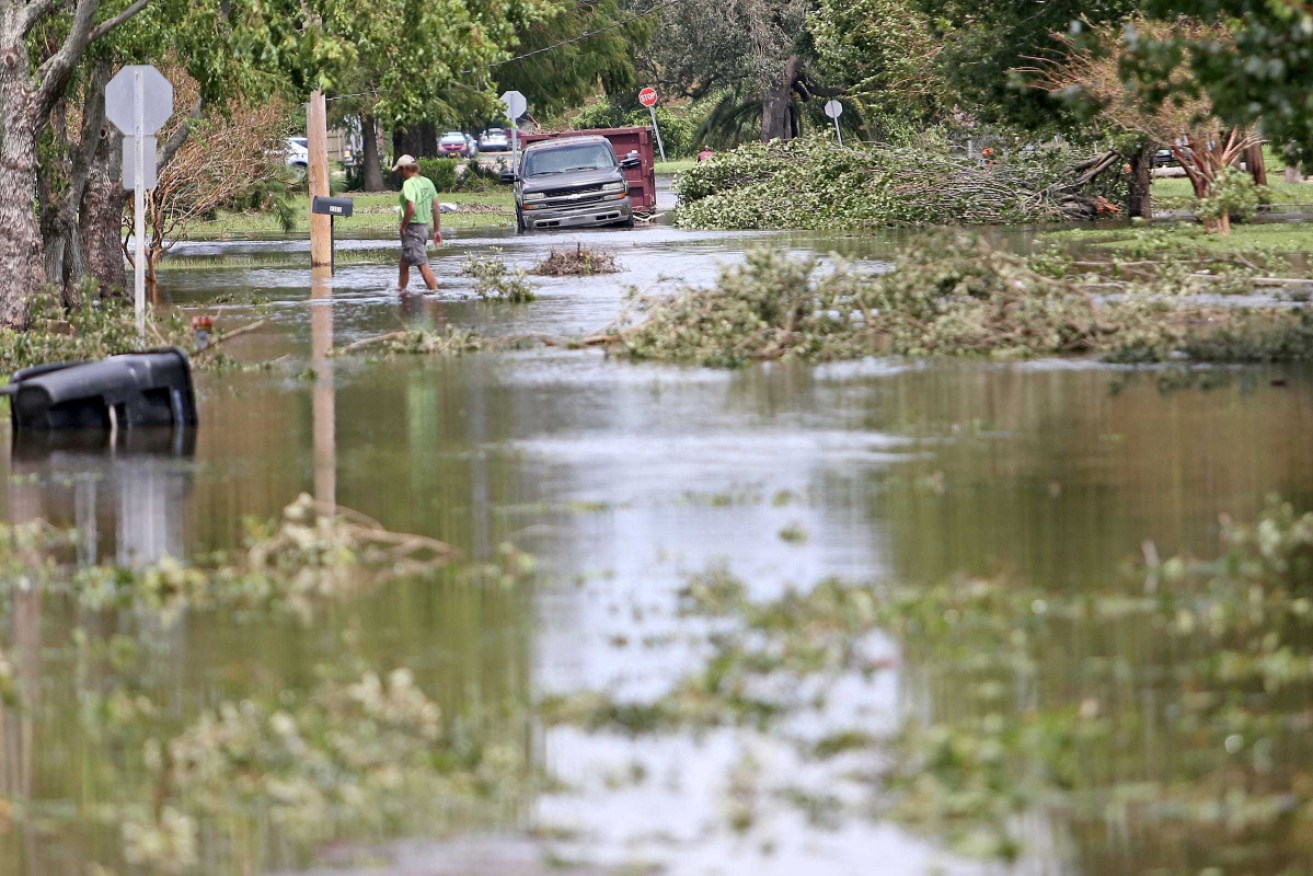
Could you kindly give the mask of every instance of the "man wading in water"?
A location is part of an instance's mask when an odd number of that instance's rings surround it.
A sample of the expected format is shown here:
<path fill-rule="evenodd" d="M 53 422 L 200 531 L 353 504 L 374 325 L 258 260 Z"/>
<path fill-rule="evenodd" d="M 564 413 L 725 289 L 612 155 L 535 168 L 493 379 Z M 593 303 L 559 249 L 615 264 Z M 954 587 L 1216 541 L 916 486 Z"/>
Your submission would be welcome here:
<path fill-rule="evenodd" d="M 427 246 L 429 235 L 428 225 L 421 218 L 431 215 L 433 223 L 433 244 L 441 246 L 440 211 L 435 186 L 428 178 L 421 175 L 415 157 L 405 153 L 396 162 L 392 170 L 401 174 L 403 178 L 400 200 L 402 215 L 400 229 L 402 249 L 399 271 L 399 290 L 405 292 L 409 283 L 409 270 L 411 266 L 417 267 L 429 291 L 437 289 L 436 279 L 428 263 Z"/>

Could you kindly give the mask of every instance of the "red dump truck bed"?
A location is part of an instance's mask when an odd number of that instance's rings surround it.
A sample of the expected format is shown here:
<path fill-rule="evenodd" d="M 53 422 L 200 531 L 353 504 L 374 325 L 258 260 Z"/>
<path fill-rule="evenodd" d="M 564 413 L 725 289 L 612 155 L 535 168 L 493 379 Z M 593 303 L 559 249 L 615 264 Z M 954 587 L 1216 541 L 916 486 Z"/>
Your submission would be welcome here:
<path fill-rule="evenodd" d="M 635 210 L 645 214 L 655 213 L 656 207 L 654 143 L 651 129 L 647 127 L 596 129 L 533 134 L 521 134 L 521 145 L 525 146 L 544 140 L 575 136 L 598 135 L 605 137 L 611 144 L 618 160 L 623 159 L 630 151 L 638 151 L 641 163 L 639 167 L 623 170 L 630 188 L 629 193 Z"/>

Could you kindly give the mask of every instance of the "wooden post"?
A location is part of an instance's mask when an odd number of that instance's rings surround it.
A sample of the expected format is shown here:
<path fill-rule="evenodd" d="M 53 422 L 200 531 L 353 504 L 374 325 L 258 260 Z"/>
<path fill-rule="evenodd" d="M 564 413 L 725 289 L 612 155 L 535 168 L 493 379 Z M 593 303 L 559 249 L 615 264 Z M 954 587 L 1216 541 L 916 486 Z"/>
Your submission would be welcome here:
<path fill-rule="evenodd" d="M 311 96 L 307 110 L 308 165 L 308 185 L 311 202 L 315 196 L 327 197 L 330 193 L 327 144 L 326 103 L 322 91 L 314 91 Z M 311 267 L 329 267 L 332 258 L 331 217 L 327 215 L 317 215 L 312 212 L 310 216 L 311 246 Z"/>

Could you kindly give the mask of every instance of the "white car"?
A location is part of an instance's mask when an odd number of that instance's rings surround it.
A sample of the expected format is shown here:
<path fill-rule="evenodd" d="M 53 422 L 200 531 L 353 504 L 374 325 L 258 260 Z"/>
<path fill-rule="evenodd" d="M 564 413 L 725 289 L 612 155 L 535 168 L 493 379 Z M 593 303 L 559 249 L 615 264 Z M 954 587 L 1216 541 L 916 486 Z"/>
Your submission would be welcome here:
<path fill-rule="evenodd" d="M 479 149 L 484 152 L 510 151 L 511 145 L 507 132 L 500 128 L 491 128 L 484 131 L 479 138 Z"/>
<path fill-rule="evenodd" d="M 307 171 L 309 162 L 308 149 L 308 139 L 304 137 L 287 137 L 284 142 L 284 149 L 285 163 L 289 168 L 303 172 Z"/>

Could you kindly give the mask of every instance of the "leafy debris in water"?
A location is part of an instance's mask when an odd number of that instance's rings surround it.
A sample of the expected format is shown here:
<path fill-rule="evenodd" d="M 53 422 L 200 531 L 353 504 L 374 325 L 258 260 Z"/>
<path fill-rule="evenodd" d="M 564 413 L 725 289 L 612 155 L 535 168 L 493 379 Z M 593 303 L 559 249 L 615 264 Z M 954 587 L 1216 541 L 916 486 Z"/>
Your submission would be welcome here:
<path fill-rule="evenodd" d="M 752 796 L 810 809 L 814 800 L 826 799 L 826 818 L 887 817 L 944 842 L 959 852 L 1010 861 L 1025 853 L 1034 816 L 1071 834 L 1103 836 L 1110 819 L 1126 828 L 1103 862 L 1110 872 L 1144 868 L 1193 873 L 1198 862 L 1228 860 L 1238 871 L 1284 872 L 1305 859 L 1307 836 L 1288 827 L 1313 809 L 1313 775 L 1307 758 L 1308 697 L 1313 694 L 1313 516 L 1273 502 L 1252 527 L 1223 520 L 1220 555 L 1207 563 L 1180 556 L 1162 562 L 1147 543 L 1144 561 L 1096 591 L 1078 592 L 1000 577 L 961 577 L 933 586 L 844 583 L 833 579 L 768 600 L 752 600 L 746 585 L 723 567 L 690 578 L 680 603 L 683 618 L 706 622 L 704 659 L 662 697 L 626 700 L 595 692 L 548 701 L 546 719 L 632 734 L 701 732 L 712 726 L 783 744 L 822 772 L 809 783 L 791 772 L 756 777 Z M 916 693 L 892 725 L 827 712 L 828 705 L 887 668 L 865 646 L 882 634 L 894 639 Z M 749 827 L 748 815 L 736 808 L 726 816 L 733 831 Z"/>
<path fill-rule="evenodd" d="M 872 276 L 839 259 L 829 266 L 813 258 L 797 260 L 765 248 L 750 253 L 746 265 L 726 268 L 711 289 L 687 289 L 674 297 L 645 296 L 609 330 L 615 351 L 630 358 L 672 361 L 715 367 L 737 367 L 753 361 L 780 359 L 831 361 L 878 355 L 925 356 L 985 356 L 1002 359 L 1063 355 L 1095 355 L 1113 362 L 1156 362 L 1183 355 L 1198 361 L 1295 361 L 1313 358 L 1313 315 L 1301 310 L 1223 308 L 1192 303 L 1187 295 L 1218 282 L 1244 282 L 1244 272 L 1206 278 L 1165 270 L 1153 275 L 1091 276 L 1078 272 L 1078 266 L 1050 252 L 1027 258 L 992 247 L 979 238 L 959 235 L 924 239 L 901 252 L 893 271 Z"/>
<path fill-rule="evenodd" d="M 579 242 L 574 250 L 552 248 L 548 256 L 535 266 L 529 273 L 542 276 L 588 276 L 618 272 L 620 267 L 614 255 L 607 251 L 585 246 Z"/>
<path fill-rule="evenodd" d="M 537 298 L 523 268 L 510 269 L 501 257 L 501 249 L 493 248 L 488 256 L 469 255 L 461 268 L 462 274 L 475 280 L 474 292 L 480 297 L 489 300 L 500 300 L 515 303 L 531 302 Z"/>

